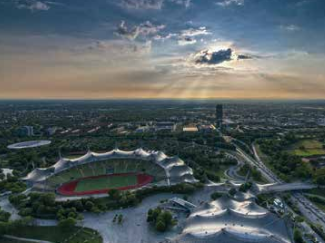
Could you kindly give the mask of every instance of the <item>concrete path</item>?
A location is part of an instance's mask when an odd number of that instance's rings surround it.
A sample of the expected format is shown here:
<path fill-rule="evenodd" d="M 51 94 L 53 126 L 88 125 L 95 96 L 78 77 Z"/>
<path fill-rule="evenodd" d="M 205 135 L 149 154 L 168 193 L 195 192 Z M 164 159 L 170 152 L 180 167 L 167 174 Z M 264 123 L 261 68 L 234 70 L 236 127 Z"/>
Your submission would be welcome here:
<path fill-rule="evenodd" d="M 8 196 L 3 196 L 5 197 L 0 197 L 0 208 L 4 211 L 9 212 L 11 214 L 10 219 L 11 220 L 16 220 L 22 218 L 18 215 L 18 211 L 9 201 Z"/>
<path fill-rule="evenodd" d="M 168 193 L 162 193 L 147 198 L 142 201 L 142 203 L 137 206 L 119 210 L 115 210 L 100 214 L 88 213 L 84 213 L 84 219 L 82 223 L 82 226 L 97 230 L 103 238 L 103 243 L 127 243 L 131 242 L 144 243 L 151 243 L 160 242 L 167 238 L 172 237 L 180 233 L 181 228 L 176 226 L 174 229 L 169 232 L 163 233 L 157 233 L 146 221 L 148 209 L 158 207 L 161 200 L 169 199 L 180 195 Z M 116 214 L 123 214 L 123 223 L 121 224 L 111 222 Z"/>
<path fill-rule="evenodd" d="M 25 242 L 40 243 L 52 243 L 54 242 L 40 240 L 25 238 L 17 237 L 9 235 L 4 235 L 3 237 L 10 239 L 17 240 Z"/>

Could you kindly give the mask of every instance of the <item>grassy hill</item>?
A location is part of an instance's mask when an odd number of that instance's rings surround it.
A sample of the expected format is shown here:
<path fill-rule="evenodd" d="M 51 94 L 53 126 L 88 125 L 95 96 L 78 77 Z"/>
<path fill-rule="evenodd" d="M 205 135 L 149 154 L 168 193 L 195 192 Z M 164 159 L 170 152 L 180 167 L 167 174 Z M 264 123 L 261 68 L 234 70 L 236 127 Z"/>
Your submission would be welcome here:
<path fill-rule="evenodd" d="M 288 148 L 288 150 L 291 154 L 299 156 L 304 157 L 319 155 L 325 155 L 325 148 L 323 148 L 324 143 L 321 142 L 316 139 L 305 139 L 307 140 L 302 140 L 297 142 Z"/>

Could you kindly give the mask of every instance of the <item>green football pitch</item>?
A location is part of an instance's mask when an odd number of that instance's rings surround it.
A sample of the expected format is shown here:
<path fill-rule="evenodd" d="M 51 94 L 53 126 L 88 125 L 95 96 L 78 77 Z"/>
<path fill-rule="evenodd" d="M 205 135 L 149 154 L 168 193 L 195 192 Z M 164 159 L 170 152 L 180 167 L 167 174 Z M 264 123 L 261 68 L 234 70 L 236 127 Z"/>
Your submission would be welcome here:
<path fill-rule="evenodd" d="M 137 175 L 133 174 L 129 175 L 119 176 L 113 176 L 94 178 L 87 178 L 80 181 L 78 183 L 74 191 L 75 192 L 82 192 L 86 191 L 99 190 L 119 188 L 124 187 L 133 186 L 137 184 Z"/>

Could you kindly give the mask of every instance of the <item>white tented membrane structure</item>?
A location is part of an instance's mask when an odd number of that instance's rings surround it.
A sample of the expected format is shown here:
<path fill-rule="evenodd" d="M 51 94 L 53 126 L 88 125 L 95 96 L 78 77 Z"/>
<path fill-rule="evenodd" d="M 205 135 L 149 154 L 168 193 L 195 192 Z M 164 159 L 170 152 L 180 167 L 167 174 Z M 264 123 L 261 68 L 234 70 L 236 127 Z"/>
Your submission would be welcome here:
<path fill-rule="evenodd" d="M 217 242 L 228 243 L 254 243 L 258 242 L 263 243 L 289 243 L 291 242 L 287 228 L 283 219 L 263 208 L 257 205 L 253 200 L 239 201 L 229 198 L 229 196 L 223 196 L 217 200 L 202 205 L 194 210 L 185 222 L 185 226 L 181 235 L 169 241 L 175 243 L 181 242 L 184 243 L 213 243 Z"/>
<path fill-rule="evenodd" d="M 112 150 L 104 153 L 98 153 L 89 151 L 84 155 L 78 158 L 71 159 L 65 158 L 60 158 L 55 164 L 50 167 L 46 168 L 36 168 L 26 176 L 23 180 L 32 184 L 38 184 L 43 183 L 49 178 L 71 168 L 87 164 L 97 163 L 101 161 L 105 161 L 117 159 L 125 159 L 139 161 L 139 160 L 148 161 L 159 166 L 159 167 L 163 168 L 166 174 L 167 184 L 170 185 L 177 184 L 183 182 L 195 183 L 197 180 L 194 178 L 192 169 L 185 164 L 184 161 L 177 157 L 169 157 L 161 151 L 146 151 L 140 148 L 133 151 L 125 151 L 117 149 Z"/>

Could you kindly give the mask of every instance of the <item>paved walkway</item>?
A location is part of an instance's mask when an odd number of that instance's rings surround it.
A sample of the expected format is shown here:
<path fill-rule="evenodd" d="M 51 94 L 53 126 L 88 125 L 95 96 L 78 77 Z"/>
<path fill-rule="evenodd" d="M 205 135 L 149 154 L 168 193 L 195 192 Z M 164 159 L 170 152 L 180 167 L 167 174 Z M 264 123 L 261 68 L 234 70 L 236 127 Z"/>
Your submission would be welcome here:
<path fill-rule="evenodd" d="M 52 243 L 54 242 L 40 240 L 25 238 L 17 237 L 9 235 L 4 235 L 3 237 L 10 239 L 17 240 L 25 242 L 40 243 Z"/>
<path fill-rule="evenodd" d="M 151 243 L 163 241 L 165 238 L 172 237 L 180 233 L 181 229 L 176 226 L 172 231 L 163 233 L 158 233 L 146 222 L 148 209 L 156 207 L 160 204 L 160 201 L 172 198 L 179 195 L 168 193 L 161 193 L 144 199 L 138 206 L 124 209 L 109 211 L 101 214 L 87 213 L 84 214 L 84 219 L 82 223 L 83 227 L 91 228 L 98 231 L 103 238 L 103 243 L 123 243 L 136 242 Z M 113 219 L 116 214 L 123 214 L 123 224 L 113 223 Z"/>
<path fill-rule="evenodd" d="M 18 210 L 9 202 L 8 197 L 9 196 L 3 196 L 5 197 L 0 197 L 0 208 L 4 211 L 9 212 L 11 214 L 10 219 L 11 220 L 16 220 L 21 218 L 18 214 Z"/>

